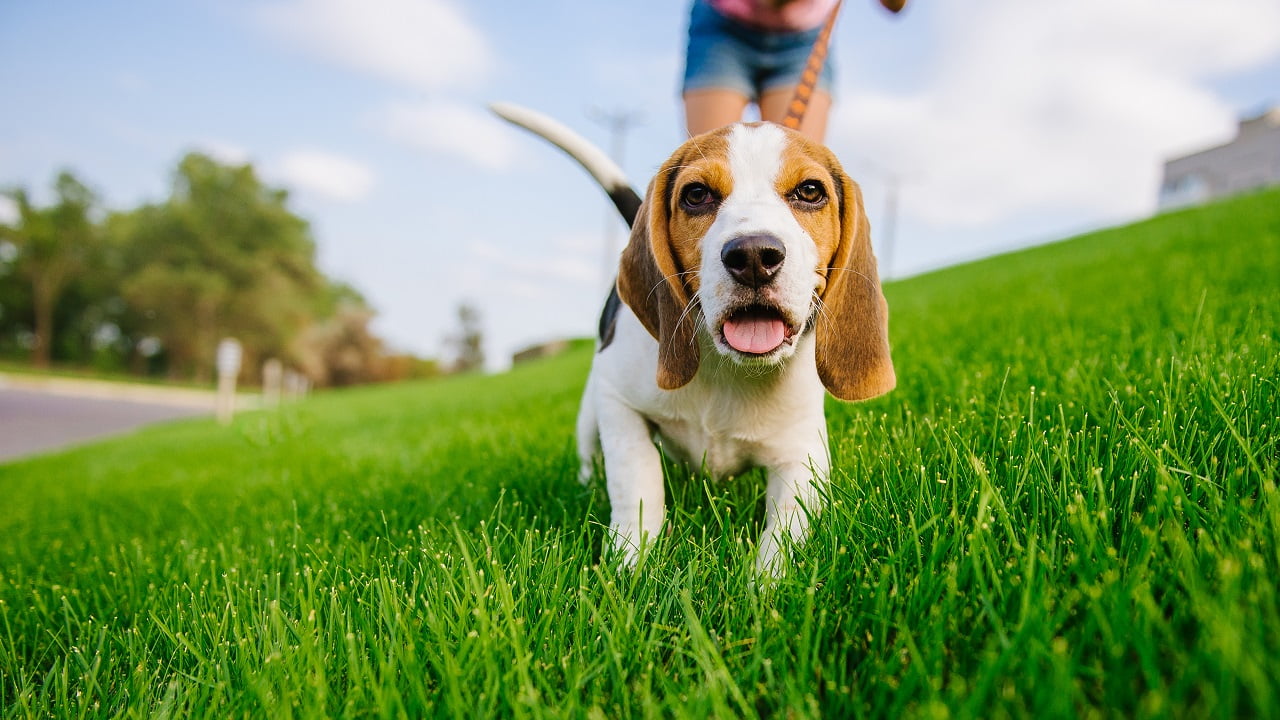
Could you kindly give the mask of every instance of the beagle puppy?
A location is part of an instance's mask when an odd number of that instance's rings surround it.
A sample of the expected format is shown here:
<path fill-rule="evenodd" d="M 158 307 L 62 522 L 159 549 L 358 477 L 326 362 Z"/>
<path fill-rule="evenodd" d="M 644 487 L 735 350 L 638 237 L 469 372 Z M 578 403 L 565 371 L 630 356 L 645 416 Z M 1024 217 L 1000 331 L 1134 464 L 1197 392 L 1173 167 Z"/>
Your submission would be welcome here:
<path fill-rule="evenodd" d="M 896 383 L 887 336 L 887 307 L 879 282 L 860 191 L 828 149 L 776 124 L 736 124 L 688 140 L 659 168 L 638 208 L 627 200 L 620 171 L 587 157 L 573 141 L 530 127 L 568 151 L 602 183 L 624 215 L 636 213 L 629 242 L 622 254 L 616 288 L 601 319 L 601 336 L 576 423 L 581 480 L 589 479 L 602 452 L 611 512 L 613 548 L 631 566 L 663 529 L 665 497 L 660 452 L 703 467 L 718 478 L 761 467 L 767 469 L 766 521 L 755 564 L 762 573 L 781 573 L 780 550 L 803 539 L 830 472 L 823 389 L 842 400 L 863 400 L 888 392 Z"/>

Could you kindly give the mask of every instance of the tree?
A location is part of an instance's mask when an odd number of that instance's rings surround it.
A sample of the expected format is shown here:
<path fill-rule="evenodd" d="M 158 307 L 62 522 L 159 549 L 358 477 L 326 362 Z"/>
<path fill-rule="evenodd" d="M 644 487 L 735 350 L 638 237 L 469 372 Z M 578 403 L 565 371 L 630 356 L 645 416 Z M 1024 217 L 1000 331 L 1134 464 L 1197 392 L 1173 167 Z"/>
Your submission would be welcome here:
<path fill-rule="evenodd" d="M 30 332 L 31 318 L 30 290 L 25 278 L 18 272 L 17 263 L 19 254 L 16 245 L 8 239 L 13 228 L 6 224 L 0 223 L 0 352 L 6 355 L 13 354 L 20 349 L 29 355 L 30 348 L 19 346 L 21 336 Z M 16 203 L 12 208 L 17 222 Z"/>
<path fill-rule="evenodd" d="M 385 377 L 386 358 L 382 341 L 371 333 L 369 325 L 374 316 L 374 312 L 362 303 L 345 302 L 331 318 L 308 329 L 298 340 L 296 355 L 304 373 L 318 385 L 345 386 L 378 381 Z"/>
<path fill-rule="evenodd" d="M 211 377 L 216 344 L 229 335 L 242 341 L 245 379 L 251 381 L 268 357 L 304 367 L 317 383 L 342 384 L 434 375 L 436 365 L 410 356 L 390 356 L 368 326 L 375 314 L 356 289 L 325 277 L 315 265 L 315 247 L 307 222 L 289 211 L 287 191 L 263 184 L 250 165 L 226 166 L 200 154 L 188 154 L 178 163 L 168 199 L 95 219 L 97 202 L 93 194 L 68 172 L 56 178 L 57 202 L 48 208 L 36 207 L 25 190 L 11 190 L 0 202 L 0 353 L 30 351 L 36 364 L 48 365 L 50 358 L 111 369 L 207 380 Z"/>
<path fill-rule="evenodd" d="M 293 337 L 313 320 L 328 288 L 314 262 L 315 247 L 307 223 L 287 209 L 287 192 L 262 185 L 251 165 L 227 166 L 195 152 L 182 158 L 175 175 L 171 197 L 165 203 L 141 207 L 120 225 L 128 228 L 132 273 L 123 281 L 122 294 L 143 319 L 146 330 L 162 341 L 171 363 L 171 374 L 209 379 L 217 340 L 228 335 L 238 337 L 246 348 L 246 365 L 252 366 L 265 357 L 287 357 Z"/>
<path fill-rule="evenodd" d="M 483 346 L 484 339 L 480 311 L 474 305 L 464 302 L 457 307 L 457 317 L 459 325 L 458 333 L 449 339 L 449 344 L 453 347 L 454 353 L 453 372 L 469 372 L 483 369 L 485 362 Z"/>
<path fill-rule="evenodd" d="M 55 334 L 55 315 L 58 303 L 70 282 L 86 270 L 96 246 L 97 231 L 91 216 L 96 203 L 95 195 L 70 173 L 65 171 L 58 174 L 54 184 L 57 200 L 53 207 L 36 208 L 24 188 L 6 192 L 17 208 L 18 220 L 13 226 L 0 226 L 0 237 L 16 249 L 15 270 L 29 284 L 33 334 L 32 363 L 39 367 L 47 367 L 50 363 Z"/>

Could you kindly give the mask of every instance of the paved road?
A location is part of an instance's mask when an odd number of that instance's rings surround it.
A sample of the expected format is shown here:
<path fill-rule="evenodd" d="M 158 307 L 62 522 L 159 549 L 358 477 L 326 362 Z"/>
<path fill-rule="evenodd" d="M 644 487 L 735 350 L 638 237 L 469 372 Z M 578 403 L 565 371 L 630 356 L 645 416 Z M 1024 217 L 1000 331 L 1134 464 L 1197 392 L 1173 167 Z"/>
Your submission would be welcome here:
<path fill-rule="evenodd" d="M 211 414 L 211 402 L 202 406 L 196 403 L 148 400 L 143 401 L 109 397 L 85 397 L 86 393 L 51 392 L 43 388 L 20 388 L 0 386 L 0 462 L 85 442 L 90 440 L 131 431 L 146 424 L 190 416 Z"/>

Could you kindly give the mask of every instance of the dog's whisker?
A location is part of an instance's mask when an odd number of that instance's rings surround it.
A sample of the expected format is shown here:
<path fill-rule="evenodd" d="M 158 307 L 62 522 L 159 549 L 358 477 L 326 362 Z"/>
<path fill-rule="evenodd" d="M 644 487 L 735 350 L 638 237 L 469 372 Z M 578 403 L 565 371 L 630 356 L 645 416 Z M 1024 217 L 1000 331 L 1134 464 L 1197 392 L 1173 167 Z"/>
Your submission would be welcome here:
<path fill-rule="evenodd" d="M 874 285 L 876 284 L 876 279 L 854 268 L 846 266 L 832 266 L 828 269 L 831 271 L 840 271 L 854 274 L 860 277 L 866 281 Z"/>
<path fill-rule="evenodd" d="M 696 312 L 697 316 L 694 318 L 695 322 L 700 324 L 703 319 L 700 303 L 695 296 L 687 303 L 683 309 L 681 314 L 677 320 L 677 326 L 684 322 L 691 312 Z M 690 335 L 690 345 L 692 346 L 696 339 L 696 332 Z"/>
<path fill-rule="evenodd" d="M 708 159 L 706 153 L 702 147 L 700 143 L 692 143 L 693 147 L 697 150 L 699 154 L 704 160 Z"/>
<path fill-rule="evenodd" d="M 653 286 L 652 286 L 646 295 L 646 302 L 652 300 L 653 294 L 666 283 L 673 281 L 673 279 L 685 276 L 697 276 L 698 270 L 689 270 L 664 276 Z"/>
<path fill-rule="evenodd" d="M 812 314 L 817 317 L 823 317 L 826 312 L 826 306 L 820 294 L 815 290 L 811 295 L 811 301 L 813 309 Z"/>

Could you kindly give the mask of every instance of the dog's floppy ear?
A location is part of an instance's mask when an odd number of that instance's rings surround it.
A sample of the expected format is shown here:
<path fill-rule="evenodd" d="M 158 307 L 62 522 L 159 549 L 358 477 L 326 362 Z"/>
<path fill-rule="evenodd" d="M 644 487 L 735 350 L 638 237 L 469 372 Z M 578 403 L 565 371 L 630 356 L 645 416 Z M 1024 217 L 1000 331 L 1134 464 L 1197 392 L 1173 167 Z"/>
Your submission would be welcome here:
<path fill-rule="evenodd" d="M 888 342 L 888 312 L 871 246 L 869 226 L 858 186 L 841 172 L 834 172 L 839 185 L 840 219 L 840 240 L 829 264 L 826 287 L 822 296 L 823 309 L 818 318 L 816 328 L 816 358 L 819 375 L 824 385 L 833 396 L 843 400 L 862 400 L 885 394 L 897 385 Z"/>
<path fill-rule="evenodd" d="M 622 253 L 618 281 L 619 295 L 659 344 L 657 383 L 660 388 L 670 390 L 682 387 L 692 380 L 698 370 L 700 355 L 696 335 L 695 312 L 685 310 L 691 298 L 682 278 L 682 272 L 670 240 L 668 211 L 657 181 L 672 170 L 667 169 L 654 179 L 640 208 L 627 246 Z"/>

